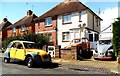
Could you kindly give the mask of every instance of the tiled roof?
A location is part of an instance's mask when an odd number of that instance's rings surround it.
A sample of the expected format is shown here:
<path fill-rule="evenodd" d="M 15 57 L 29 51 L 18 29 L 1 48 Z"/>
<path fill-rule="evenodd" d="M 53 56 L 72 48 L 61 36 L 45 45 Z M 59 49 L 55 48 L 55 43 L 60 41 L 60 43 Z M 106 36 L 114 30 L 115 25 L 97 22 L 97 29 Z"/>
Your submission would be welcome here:
<path fill-rule="evenodd" d="M 38 17 L 34 14 L 31 14 L 33 15 L 23 17 L 23 18 L 18 21 L 12 25 L 7 28 L 12 28 L 18 26 L 26 25 L 30 25 L 30 23 L 34 21 L 32 20 Z"/>
<path fill-rule="evenodd" d="M 77 1 L 78 2 L 66 2 L 68 3 L 63 2 L 59 4 L 50 10 L 39 17 L 34 20 L 39 20 L 43 19 L 47 17 L 51 17 L 63 14 L 70 13 L 76 11 L 80 11 L 88 9 L 89 10 L 97 16 L 94 12 L 83 4 L 81 2 Z M 101 19 L 100 16 L 99 18 Z"/>
<path fill-rule="evenodd" d="M 5 29 L 9 26 L 13 24 L 12 23 L 8 21 L 7 22 L 1 23 L 0 26 L 0 30 L 4 30 Z"/>

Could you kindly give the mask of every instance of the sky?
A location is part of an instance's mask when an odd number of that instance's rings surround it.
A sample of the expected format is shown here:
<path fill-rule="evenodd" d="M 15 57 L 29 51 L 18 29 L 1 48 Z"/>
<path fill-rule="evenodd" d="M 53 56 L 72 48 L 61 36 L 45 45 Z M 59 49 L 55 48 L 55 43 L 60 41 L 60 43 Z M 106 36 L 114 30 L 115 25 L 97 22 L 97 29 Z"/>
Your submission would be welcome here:
<path fill-rule="evenodd" d="M 3 18 L 7 17 L 10 22 L 14 23 L 19 20 L 25 16 L 26 16 L 26 11 L 30 9 L 31 11 L 32 9 L 33 13 L 37 15 L 38 16 L 39 16 L 46 12 L 61 2 L 65 0 L 57 0 L 51 1 L 53 0 L 46 0 L 48 1 L 44 0 L 45 1 L 41 0 L 42 1 L 38 0 L 40 1 L 36 0 L 35 2 L 29 0 L 28 2 L 27 0 L 25 1 L 26 0 L 22 1 L 22 0 L 18 2 L 19 1 L 10 0 L 12 1 L 8 0 L 1 0 L 0 5 L 0 23 L 2 22 Z M 101 23 L 101 28 L 102 30 L 108 26 L 112 24 L 111 23 L 114 19 L 115 18 L 119 17 L 118 16 L 118 1 L 116 0 L 114 0 L 110 2 L 111 1 L 107 0 L 109 1 L 105 0 L 102 1 L 98 0 L 97 1 L 93 0 L 89 1 L 81 0 L 80 1 L 96 13 L 98 13 L 100 9 L 101 14 L 100 12 L 99 16 L 104 20 Z"/>

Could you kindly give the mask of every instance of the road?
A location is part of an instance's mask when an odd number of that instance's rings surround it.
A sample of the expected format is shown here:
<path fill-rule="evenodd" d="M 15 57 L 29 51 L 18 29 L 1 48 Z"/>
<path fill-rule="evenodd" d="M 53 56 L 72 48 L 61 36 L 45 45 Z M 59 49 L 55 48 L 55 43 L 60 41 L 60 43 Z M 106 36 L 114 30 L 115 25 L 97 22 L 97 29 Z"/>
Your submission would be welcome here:
<path fill-rule="evenodd" d="M 48 65 L 44 65 L 46 64 L 40 66 L 36 66 L 33 68 L 29 68 L 26 66 L 25 66 L 24 62 L 20 61 L 13 60 L 9 63 L 4 63 L 2 59 L 0 57 L 0 62 L 1 60 L 0 65 L 3 65 L 1 66 L 0 67 L 2 67 L 2 69 L 1 73 L 4 74 L 101 74 L 97 72 L 87 71 L 82 71 L 74 70 L 66 68 L 65 67 L 60 65 L 61 64 L 56 63 L 52 63 Z"/>

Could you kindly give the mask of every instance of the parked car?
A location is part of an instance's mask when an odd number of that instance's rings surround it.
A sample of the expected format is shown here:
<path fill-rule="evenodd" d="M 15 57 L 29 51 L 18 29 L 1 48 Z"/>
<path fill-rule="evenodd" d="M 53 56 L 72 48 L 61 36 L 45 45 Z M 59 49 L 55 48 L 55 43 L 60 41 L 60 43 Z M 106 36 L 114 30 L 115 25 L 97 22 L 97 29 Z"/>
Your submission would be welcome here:
<path fill-rule="evenodd" d="M 107 38 L 102 38 L 98 41 L 97 46 L 97 51 L 96 49 L 93 53 L 93 58 L 96 60 L 116 60 L 116 59 L 115 55 L 113 51 L 113 47 L 112 44 L 111 39 Z"/>
<path fill-rule="evenodd" d="M 83 37 L 85 38 L 76 38 L 71 41 L 70 44 L 65 47 L 66 48 L 71 48 L 73 46 L 77 46 L 77 55 L 78 57 L 76 58 L 81 59 L 85 59 L 83 58 L 88 59 L 92 57 L 92 51 L 90 49 L 90 43 L 87 38 Z"/>
<path fill-rule="evenodd" d="M 51 62 L 51 56 L 45 51 L 41 50 L 37 48 L 34 42 L 26 41 L 22 41 L 17 40 L 10 42 L 5 52 L 4 53 L 4 62 L 6 63 L 10 62 L 10 59 L 16 59 L 20 60 L 25 61 L 26 65 L 30 68 L 31 66 L 32 68 L 34 64 L 39 64 L 43 62 Z"/>

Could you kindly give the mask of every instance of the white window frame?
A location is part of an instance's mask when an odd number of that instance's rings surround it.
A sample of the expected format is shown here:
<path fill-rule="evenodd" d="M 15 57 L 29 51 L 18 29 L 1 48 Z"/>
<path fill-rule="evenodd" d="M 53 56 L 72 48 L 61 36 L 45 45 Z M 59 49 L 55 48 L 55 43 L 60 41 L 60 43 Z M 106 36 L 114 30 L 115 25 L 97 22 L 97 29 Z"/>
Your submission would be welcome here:
<path fill-rule="evenodd" d="M 79 12 L 79 21 L 82 21 L 81 15 L 82 17 L 82 12 Z"/>
<path fill-rule="evenodd" d="M 45 19 L 45 26 L 52 26 L 52 18 L 50 17 L 46 18 Z M 50 25 L 49 23 L 48 21 L 47 23 L 48 19 L 51 19 Z"/>
<path fill-rule="evenodd" d="M 25 31 L 25 26 L 21 26 L 21 28 L 20 28 L 22 32 Z"/>
<path fill-rule="evenodd" d="M 62 35 L 62 41 L 69 41 L 70 37 L 70 32 L 63 32 Z M 64 40 L 64 36 L 66 36 L 65 38 Z"/>
<path fill-rule="evenodd" d="M 16 31 L 16 27 L 15 27 L 12 29 L 13 33 L 17 32 Z"/>
<path fill-rule="evenodd" d="M 71 14 L 65 14 L 67 15 L 63 15 L 63 23 L 67 23 L 71 22 Z"/>

